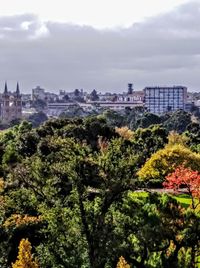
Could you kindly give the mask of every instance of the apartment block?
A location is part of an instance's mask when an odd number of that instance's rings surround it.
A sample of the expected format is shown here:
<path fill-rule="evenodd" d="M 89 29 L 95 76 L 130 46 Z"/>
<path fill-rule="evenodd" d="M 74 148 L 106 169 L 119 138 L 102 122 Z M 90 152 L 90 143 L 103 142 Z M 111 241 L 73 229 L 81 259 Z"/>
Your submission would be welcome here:
<path fill-rule="evenodd" d="M 187 88 L 183 86 L 175 86 L 171 87 L 146 87 L 144 90 L 144 94 L 145 106 L 148 111 L 155 114 L 161 114 L 166 112 L 175 111 L 180 109 L 185 110 L 185 106 L 187 98 Z"/>

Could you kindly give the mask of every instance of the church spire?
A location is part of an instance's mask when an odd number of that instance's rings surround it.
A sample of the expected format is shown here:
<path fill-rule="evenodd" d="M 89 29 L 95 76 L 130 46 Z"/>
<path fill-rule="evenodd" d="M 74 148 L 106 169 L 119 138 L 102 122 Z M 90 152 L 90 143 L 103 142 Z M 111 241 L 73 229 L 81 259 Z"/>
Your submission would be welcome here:
<path fill-rule="evenodd" d="M 17 83 L 16 92 L 18 96 L 20 94 L 19 85 L 18 81 Z"/>
<path fill-rule="evenodd" d="M 7 94 L 8 92 L 7 82 L 5 82 L 4 93 Z"/>

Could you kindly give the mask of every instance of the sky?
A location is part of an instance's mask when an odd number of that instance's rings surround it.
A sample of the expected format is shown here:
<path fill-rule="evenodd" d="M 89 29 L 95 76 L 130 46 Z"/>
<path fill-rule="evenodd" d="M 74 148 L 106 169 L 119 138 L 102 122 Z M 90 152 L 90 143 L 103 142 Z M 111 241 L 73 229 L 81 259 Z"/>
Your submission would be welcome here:
<path fill-rule="evenodd" d="M 39 85 L 47 90 L 57 92 L 61 89 L 68 91 L 78 88 L 90 91 L 95 88 L 100 92 L 119 92 L 126 91 L 128 83 L 133 83 L 136 90 L 142 90 L 145 86 L 162 85 L 186 85 L 190 91 L 200 91 L 200 1 L 168 0 L 136 0 L 56 0 L 47 1 L 43 0 L 20 0 L 16 1 L 10 0 L 5 1 L 0 0 L 0 88 L 3 88 L 6 79 L 10 90 L 14 89 L 17 81 L 19 81 L 22 92 L 30 92 L 33 87 Z"/>

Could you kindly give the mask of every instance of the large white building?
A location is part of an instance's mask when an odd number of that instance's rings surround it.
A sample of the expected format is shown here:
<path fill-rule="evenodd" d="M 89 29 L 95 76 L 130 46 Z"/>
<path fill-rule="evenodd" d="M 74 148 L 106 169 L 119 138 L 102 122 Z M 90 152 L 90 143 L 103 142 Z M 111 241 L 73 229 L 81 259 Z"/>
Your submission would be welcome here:
<path fill-rule="evenodd" d="M 187 88 L 183 86 L 175 86 L 171 87 L 145 87 L 144 92 L 145 106 L 149 112 L 157 114 L 161 114 L 166 112 L 175 111 L 180 109 L 185 110 L 185 106 L 187 99 Z"/>

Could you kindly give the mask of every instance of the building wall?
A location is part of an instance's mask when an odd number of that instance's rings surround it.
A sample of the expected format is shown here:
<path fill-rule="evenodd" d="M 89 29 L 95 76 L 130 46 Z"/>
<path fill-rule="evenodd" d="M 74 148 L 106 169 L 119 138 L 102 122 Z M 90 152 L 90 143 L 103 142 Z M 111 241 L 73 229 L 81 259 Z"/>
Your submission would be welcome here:
<path fill-rule="evenodd" d="M 181 109 L 185 110 L 185 106 L 187 98 L 187 88 L 182 86 L 175 86 L 173 87 L 147 87 L 144 89 L 145 99 L 145 106 L 149 112 L 157 114 L 160 114 L 171 111 L 175 111 L 179 109 Z"/>
<path fill-rule="evenodd" d="M 17 119 L 22 117 L 22 105 L 21 96 L 14 93 L 11 93 L 7 94 L 2 94 L 1 99 L 1 120 L 7 122 L 8 122 L 14 119 Z"/>
<path fill-rule="evenodd" d="M 41 100 L 45 100 L 45 90 L 41 88 L 40 87 L 40 86 L 35 87 L 37 88 L 32 89 L 32 100 L 35 101 L 39 99 Z"/>

